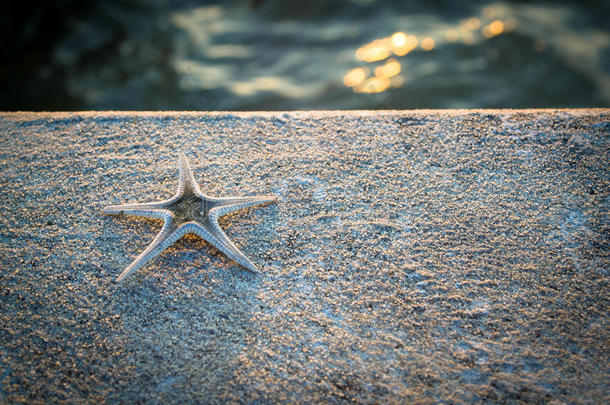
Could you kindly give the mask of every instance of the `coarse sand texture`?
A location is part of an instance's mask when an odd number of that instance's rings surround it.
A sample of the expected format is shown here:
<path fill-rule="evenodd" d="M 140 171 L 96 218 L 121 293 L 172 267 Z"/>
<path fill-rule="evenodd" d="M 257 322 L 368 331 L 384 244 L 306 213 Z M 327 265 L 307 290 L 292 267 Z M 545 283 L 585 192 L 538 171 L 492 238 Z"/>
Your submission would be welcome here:
<path fill-rule="evenodd" d="M 493 110 L 248 113 L 0 113 L 0 403 L 82 402 L 167 403 L 408 403 L 412 401 L 454 403 L 610 403 L 609 271 L 610 267 L 610 109 L 579 110 Z M 161 219 L 103 215 L 105 206 L 170 198 L 176 192 L 176 161 L 183 151 L 203 192 L 212 196 L 277 196 L 277 203 L 238 211 L 219 218 L 219 226 L 261 272 L 255 275 L 200 238 L 186 235 L 118 284 L 115 280 L 164 227 Z"/>

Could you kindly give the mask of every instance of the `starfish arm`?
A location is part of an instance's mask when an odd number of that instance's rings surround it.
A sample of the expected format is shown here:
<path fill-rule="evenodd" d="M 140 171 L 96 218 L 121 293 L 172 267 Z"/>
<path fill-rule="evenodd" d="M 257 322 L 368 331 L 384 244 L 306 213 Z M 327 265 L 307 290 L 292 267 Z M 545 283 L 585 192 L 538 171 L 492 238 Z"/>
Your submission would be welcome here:
<path fill-rule="evenodd" d="M 128 204 L 124 205 L 113 205 L 104 207 L 103 212 L 106 214 L 117 215 L 124 214 L 128 214 L 152 218 L 159 218 L 164 219 L 167 215 L 166 209 L 168 204 L 172 202 L 173 199 L 164 201 L 145 203 Z"/>
<path fill-rule="evenodd" d="M 258 269 L 229 239 L 224 232 L 216 222 L 215 220 L 210 220 L 211 229 L 198 225 L 194 226 L 189 232 L 194 233 L 203 238 L 227 256 L 248 270 L 253 273 L 259 273 Z"/>
<path fill-rule="evenodd" d="M 193 175 L 192 171 L 188 162 L 185 155 L 182 152 L 179 156 L 179 185 L 175 197 L 179 197 L 188 192 L 191 191 L 199 195 L 203 195 L 200 190 L 198 185 Z"/>
<path fill-rule="evenodd" d="M 150 260 L 157 256 L 170 245 L 185 234 L 183 227 L 179 227 L 174 223 L 172 214 L 165 213 L 165 223 L 162 229 L 152 242 L 121 274 L 116 281 L 120 281 L 140 268 Z"/>
<path fill-rule="evenodd" d="M 255 196 L 251 197 L 236 197 L 214 198 L 213 201 L 219 205 L 210 211 L 210 215 L 216 219 L 221 216 L 243 209 L 259 205 L 272 203 L 278 200 L 276 196 Z"/>

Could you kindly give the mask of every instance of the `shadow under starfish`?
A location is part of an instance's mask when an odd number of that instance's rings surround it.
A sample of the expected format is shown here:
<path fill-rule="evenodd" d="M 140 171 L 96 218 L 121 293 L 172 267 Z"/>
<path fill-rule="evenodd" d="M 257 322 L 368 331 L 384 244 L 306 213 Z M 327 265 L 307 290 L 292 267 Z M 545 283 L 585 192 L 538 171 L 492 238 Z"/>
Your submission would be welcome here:
<path fill-rule="evenodd" d="M 258 269 L 229 239 L 217 223 L 218 218 L 238 210 L 262 204 L 272 203 L 278 199 L 274 196 L 232 197 L 211 197 L 203 194 L 194 178 L 190 167 L 184 154 L 180 154 L 179 161 L 179 185 L 176 194 L 168 200 L 156 202 L 109 206 L 104 208 L 103 213 L 112 215 L 129 214 L 152 218 L 159 218 L 165 221 L 162 229 L 152 242 L 122 273 L 116 281 L 120 281 L 137 270 L 150 260 L 157 256 L 174 242 L 183 236 L 190 233 L 198 235 L 222 252 L 227 256 L 253 273 L 257 273 Z"/>

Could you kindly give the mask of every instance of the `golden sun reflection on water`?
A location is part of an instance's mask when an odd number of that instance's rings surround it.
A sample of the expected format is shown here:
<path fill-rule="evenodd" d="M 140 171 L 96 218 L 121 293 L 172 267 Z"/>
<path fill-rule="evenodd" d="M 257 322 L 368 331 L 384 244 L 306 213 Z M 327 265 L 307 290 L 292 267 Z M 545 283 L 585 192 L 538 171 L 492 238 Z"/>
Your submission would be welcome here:
<path fill-rule="evenodd" d="M 401 69 L 401 65 L 396 59 L 392 58 L 387 61 L 384 65 L 375 68 L 375 76 L 380 77 L 384 77 L 389 78 L 394 76 L 400 73 Z"/>
<path fill-rule="evenodd" d="M 504 24 L 501 20 L 496 20 L 491 23 L 483 28 L 483 34 L 486 38 L 490 38 L 501 34 L 504 30 Z"/>
<path fill-rule="evenodd" d="M 367 78 L 369 71 L 366 67 L 355 68 L 346 74 L 343 81 L 346 86 L 352 87 L 355 92 L 360 93 L 377 93 L 385 91 L 388 87 L 400 87 L 404 80 L 398 75 L 401 70 L 400 62 L 393 58 L 390 58 L 384 64 L 375 68 L 374 72 L 374 76 Z"/>
<path fill-rule="evenodd" d="M 429 51 L 433 49 L 435 45 L 435 43 L 434 39 L 430 37 L 425 37 L 427 38 L 422 39 L 421 46 L 424 51 Z"/>
<path fill-rule="evenodd" d="M 418 40 L 416 36 L 412 35 L 407 35 L 402 32 L 397 32 L 391 36 L 391 39 L 393 47 L 393 52 L 398 56 L 403 56 L 410 52 L 416 48 L 418 44 Z"/>
<path fill-rule="evenodd" d="M 354 91 L 361 93 L 377 93 L 385 91 L 386 89 L 390 87 L 391 83 L 390 79 L 386 77 L 380 77 L 374 76 L 367 79 L 359 86 L 354 87 Z"/>
<path fill-rule="evenodd" d="M 369 72 L 367 68 L 363 67 L 359 67 L 353 69 L 347 73 L 344 77 L 343 81 L 346 87 L 352 87 L 360 85 L 366 78 Z"/>
<path fill-rule="evenodd" d="M 460 42 L 465 45 L 473 45 L 482 39 L 488 39 L 516 29 L 517 21 L 512 18 L 504 18 L 502 9 L 489 6 L 482 9 L 480 17 L 474 16 L 462 20 L 456 25 L 445 30 L 444 35 L 419 37 L 400 31 L 396 32 L 390 36 L 374 40 L 358 48 L 355 55 L 358 60 L 367 63 L 386 61 L 381 65 L 369 68 L 365 66 L 355 68 L 346 73 L 343 79 L 344 86 L 352 88 L 355 93 L 380 93 L 392 87 L 400 87 L 404 84 L 405 80 L 400 74 L 403 69 L 400 61 L 390 56 L 403 57 L 419 48 L 423 51 L 427 52 L 444 43 L 453 43 Z M 370 72 L 374 73 L 371 77 Z"/>
<path fill-rule="evenodd" d="M 418 44 L 418 40 L 416 36 L 412 35 L 408 35 L 402 32 L 395 32 L 392 36 L 375 40 L 359 48 L 356 52 L 356 56 L 359 60 L 367 62 L 373 62 L 382 60 L 388 58 L 393 53 L 398 56 L 403 56 L 415 49 Z"/>
<path fill-rule="evenodd" d="M 356 52 L 356 57 L 360 60 L 367 62 L 372 62 L 379 61 L 385 59 L 391 55 L 392 47 L 390 38 L 381 38 L 383 39 L 378 39 L 360 48 Z"/>

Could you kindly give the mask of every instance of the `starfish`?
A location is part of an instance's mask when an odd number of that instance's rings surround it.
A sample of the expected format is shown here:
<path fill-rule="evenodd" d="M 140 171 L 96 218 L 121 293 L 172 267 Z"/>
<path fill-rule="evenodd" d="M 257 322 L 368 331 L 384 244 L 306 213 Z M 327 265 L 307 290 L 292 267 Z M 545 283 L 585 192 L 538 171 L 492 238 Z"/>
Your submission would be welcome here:
<path fill-rule="evenodd" d="M 163 228 L 151 243 L 122 273 L 116 280 L 120 281 L 143 266 L 147 262 L 157 256 L 174 242 L 187 234 L 196 234 L 218 249 L 231 259 L 253 273 L 258 273 L 256 266 L 232 243 L 218 224 L 218 218 L 232 212 L 257 205 L 275 202 L 277 198 L 273 196 L 229 197 L 213 197 L 203 194 L 194 178 L 188 162 L 184 154 L 179 155 L 179 185 L 176 194 L 168 200 L 155 202 L 108 206 L 104 208 L 103 213 L 113 215 L 130 214 L 144 217 L 164 219 Z"/>

